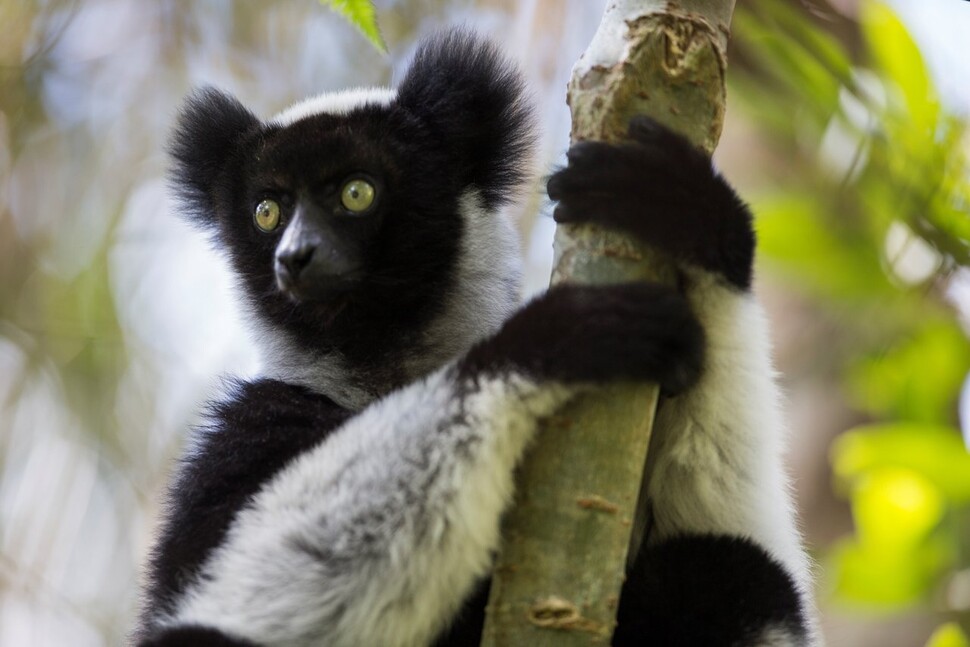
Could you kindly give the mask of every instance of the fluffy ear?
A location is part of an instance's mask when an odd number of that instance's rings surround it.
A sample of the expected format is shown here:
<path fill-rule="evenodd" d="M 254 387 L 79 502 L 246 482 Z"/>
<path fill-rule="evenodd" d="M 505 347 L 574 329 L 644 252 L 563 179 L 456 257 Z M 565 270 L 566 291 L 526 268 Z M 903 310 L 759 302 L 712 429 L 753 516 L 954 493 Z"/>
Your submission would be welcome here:
<path fill-rule="evenodd" d="M 169 146 L 169 152 L 174 162 L 170 180 L 177 193 L 184 201 L 192 216 L 194 223 L 204 227 L 215 222 L 214 195 L 221 172 L 241 137 L 259 125 L 260 121 L 235 98 L 212 87 L 204 87 L 193 92 L 185 101 L 181 109 Z"/>
<path fill-rule="evenodd" d="M 489 207 L 498 205 L 511 199 L 510 191 L 523 181 L 535 139 L 533 110 L 527 98 L 523 81 L 516 67 L 505 58 L 492 43 L 464 29 L 455 29 L 432 36 L 420 45 L 412 63 L 398 90 L 398 103 L 425 123 L 447 148 L 450 159 L 463 183 L 477 186 Z"/>

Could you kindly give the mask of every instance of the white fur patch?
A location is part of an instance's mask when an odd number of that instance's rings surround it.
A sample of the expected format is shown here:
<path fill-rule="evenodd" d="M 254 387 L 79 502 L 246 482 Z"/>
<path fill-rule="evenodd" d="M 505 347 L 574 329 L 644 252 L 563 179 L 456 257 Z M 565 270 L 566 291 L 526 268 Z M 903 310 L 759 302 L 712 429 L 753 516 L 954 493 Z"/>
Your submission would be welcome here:
<path fill-rule="evenodd" d="M 250 327 L 263 364 L 260 376 L 302 386 L 328 397 L 341 407 L 354 411 L 358 411 L 374 400 L 378 394 L 358 383 L 352 371 L 348 370 L 341 354 L 336 352 L 322 353 L 301 346 L 284 330 L 265 321 L 257 308 L 250 308 L 250 314 L 253 322 Z"/>
<path fill-rule="evenodd" d="M 383 87 L 370 88 L 365 87 L 326 93 L 305 99 L 289 107 L 272 118 L 269 122 L 281 126 L 287 126 L 301 120 L 318 114 L 339 115 L 345 115 L 357 108 L 367 105 L 374 105 L 387 106 L 397 98 L 397 90 Z"/>
<path fill-rule="evenodd" d="M 752 647 L 805 647 L 807 644 L 806 639 L 792 634 L 786 627 L 771 625 L 764 629 L 759 637 L 752 643 Z"/>
<path fill-rule="evenodd" d="M 422 338 L 422 348 L 416 349 L 407 366 L 409 373 L 418 375 L 424 374 L 465 352 L 477 342 L 497 332 L 503 323 L 513 312 L 520 299 L 522 266 L 517 233 L 510 219 L 503 213 L 486 210 L 477 189 L 468 189 L 459 198 L 459 215 L 462 220 L 462 237 L 457 257 L 458 263 L 454 273 L 454 281 L 440 314 L 428 327 Z"/>
<path fill-rule="evenodd" d="M 787 429 L 781 409 L 782 398 L 771 361 L 770 337 L 765 316 L 754 297 L 725 286 L 719 279 L 701 271 L 691 271 L 689 299 L 707 334 L 706 366 L 699 383 L 688 392 L 664 402 L 657 415 L 648 456 L 649 492 L 653 513 L 652 542 L 683 533 L 715 533 L 749 537 L 784 565 L 799 587 L 810 626 L 815 618 L 809 561 L 798 530 L 783 456 Z"/>
<path fill-rule="evenodd" d="M 537 385 L 514 376 L 456 385 L 450 366 L 376 402 L 347 423 L 319 447 L 304 454 L 274 477 L 236 518 L 224 542 L 209 559 L 198 582 L 188 590 L 170 623 L 200 623 L 268 645 L 425 645 L 452 619 L 477 579 L 486 574 L 499 541 L 499 519 L 513 497 L 513 469 L 534 434 L 537 417 L 551 413 L 571 395 L 570 389 Z"/>

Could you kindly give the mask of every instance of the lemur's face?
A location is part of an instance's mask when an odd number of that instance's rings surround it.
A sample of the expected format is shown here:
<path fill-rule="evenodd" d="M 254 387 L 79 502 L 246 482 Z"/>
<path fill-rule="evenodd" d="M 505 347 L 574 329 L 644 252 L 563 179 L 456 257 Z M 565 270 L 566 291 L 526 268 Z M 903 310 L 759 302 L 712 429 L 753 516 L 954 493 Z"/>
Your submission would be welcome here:
<path fill-rule="evenodd" d="M 210 88 L 192 94 L 181 112 L 170 147 L 174 162 L 172 179 L 189 219 L 213 233 L 217 246 L 228 254 L 257 320 L 273 333 L 284 330 L 302 349 L 314 351 L 335 347 L 356 364 L 381 362 L 393 346 L 419 348 L 432 322 L 438 320 L 458 280 L 467 295 L 488 277 L 491 283 L 516 283 L 506 270 L 508 263 L 482 261 L 472 270 L 459 272 L 464 230 L 481 228 L 523 179 L 523 163 L 533 140 L 529 110 L 519 75 L 489 46 L 474 45 L 474 55 L 455 56 L 454 51 L 471 51 L 472 38 L 460 30 L 419 50 L 398 89 L 356 90 L 309 99 L 264 123 L 231 96 Z M 499 309 L 504 300 L 490 294 L 473 304 L 461 296 L 453 307 Z M 480 252 L 495 242 L 483 232 L 475 237 Z"/>
<path fill-rule="evenodd" d="M 227 196 L 228 203 L 220 208 L 225 236 L 239 272 L 259 309 L 273 321 L 310 333 L 354 332 L 339 324 L 351 326 L 357 317 L 405 322 L 433 309 L 450 275 L 460 236 L 460 221 L 457 215 L 458 187 L 448 180 L 444 159 L 419 144 L 426 136 L 391 107 L 375 106 L 347 115 L 316 114 L 283 126 L 271 124 L 260 128 L 243 146 L 238 177 L 245 183 Z"/>
<path fill-rule="evenodd" d="M 191 168 L 198 175 L 218 166 L 208 193 L 214 229 L 221 247 L 226 250 L 254 309 L 271 325 L 279 325 L 317 347 L 321 337 L 342 342 L 355 335 L 355 322 L 366 318 L 368 325 L 384 320 L 398 331 L 418 326 L 435 312 L 450 280 L 462 232 L 458 208 L 461 189 L 443 153 L 438 151 L 432 135 L 391 100 L 361 106 L 344 114 L 315 113 L 295 119 L 287 113 L 265 124 L 252 118 L 221 161 L 195 161 Z M 230 114 L 231 104 L 223 107 L 221 120 Z"/>
<path fill-rule="evenodd" d="M 401 194 L 399 164 L 391 155 L 383 154 L 371 144 L 371 133 L 341 123 L 339 118 L 320 116 L 283 128 L 267 129 L 253 146 L 253 152 L 245 161 L 243 172 L 246 183 L 243 199 L 231 207 L 248 226 L 247 237 L 239 242 L 252 248 L 254 258 L 258 258 L 264 276 L 271 267 L 277 289 L 295 302 L 330 304 L 344 300 L 364 281 L 370 280 L 380 261 L 377 244 L 384 220 L 392 215 L 395 194 Z"/>

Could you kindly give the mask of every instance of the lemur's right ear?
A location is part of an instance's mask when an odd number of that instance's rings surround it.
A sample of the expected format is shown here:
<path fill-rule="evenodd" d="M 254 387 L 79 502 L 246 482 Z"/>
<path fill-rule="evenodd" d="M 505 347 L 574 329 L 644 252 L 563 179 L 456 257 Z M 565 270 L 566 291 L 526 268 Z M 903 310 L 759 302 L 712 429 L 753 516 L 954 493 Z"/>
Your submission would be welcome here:
<path fill-rule="evenodd" d="M 240 140 L 244 135 L 260 125 L 259 119 L 232 96 L 211 87 L 204 87 L 193 92 L 185 101 L 180 111 L 168 150 L 174 162 L 169 180 L 187 208 L 192 223 L 202 227 L 212 226 L 216 221 L 214 197 L 218 189 L 218 183 L 225 180 L 221 174 Z"/>
<path fill-rule="evenodd" d="M 398 89 L 398 103 L 423 121 L 440 138 L 452 165 L 450 172 L 463 184 L 475 184 L 489 206 L 506 203 L 514 197 L 514 191 L 526 178 L 536 139 L 534 112 L 521 74 L 493 43 L 464 28 L 457 28 L 439 33 L 423 41 Z"/>

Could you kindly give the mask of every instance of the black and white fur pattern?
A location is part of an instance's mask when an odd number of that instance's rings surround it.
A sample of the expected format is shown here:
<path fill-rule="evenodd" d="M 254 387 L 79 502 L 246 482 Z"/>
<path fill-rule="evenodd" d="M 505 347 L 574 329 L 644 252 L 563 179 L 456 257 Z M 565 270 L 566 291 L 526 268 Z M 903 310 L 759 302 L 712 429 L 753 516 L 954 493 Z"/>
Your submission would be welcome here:
<path fill-rule="evenodd" d="M 531 116 L 518 75 L 491 45 L 461 30 L 425 42 L 398 90 L 354 91 L 310 99 L 263 123 L 228 95 L 209 89 L 191 96 L 173 136 L 174 183 L 192 219 L 211 233 L 237 272 L 269 367 L 265 378 L 240 384 L 210 411 L 209 424 L 197 432 L 172 485 L 166 518 L 149 567 L 138 640 L 141 645 L 477 645 L 489 572 L 499 541 L 500 518 L 513 498 L 513 471 L 542 419 L 578 393 L 618 379 L 659 382 L 665 394 L 650 452 L 649 534 L 635 553 L 620 602 L 614 645 L 815 645 L 808 565 L 796 529 L 781 458 L 783 434 L 764 318 L 750 293 L 754 240 L 749 212 L 700 151 L 652 121 L 635 121 L 628 144 L 579 143 L 547 185 L 560 222 L 593 222 L 630 233 L 668 253 L 683 273 L 683 291 L 649 284 L 557 287 L 516 311 L 519 271 L 512 228 L 496 210 L 516 193 L 532 141 Z M 302 298 L 280 287 L 273 264 L 289 224 L 311 211 L 338 231 L 336 238 L 357 253 L 351 285 Z M 381 193 L 374 211 L 351 222 L 326 209 L 335 182 L 359 172 L 373 178 Z M 253 206 L 267 194 L 279 199 L 286 213 L 279 232 L 258 232 L 252 221 Z"/>

